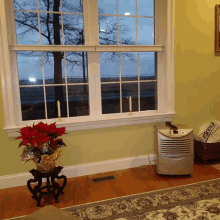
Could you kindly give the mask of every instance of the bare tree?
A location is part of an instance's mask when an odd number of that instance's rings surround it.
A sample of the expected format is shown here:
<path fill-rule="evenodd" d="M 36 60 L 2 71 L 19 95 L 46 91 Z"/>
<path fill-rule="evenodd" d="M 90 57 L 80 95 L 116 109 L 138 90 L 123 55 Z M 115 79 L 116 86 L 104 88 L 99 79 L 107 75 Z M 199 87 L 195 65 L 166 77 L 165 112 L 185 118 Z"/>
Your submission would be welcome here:
<path fill-rule="evenodd" d="M 41 26 L 40 31 L 38 26 L 38 14 L 34 12 L 19 11 L 15 13 L 15 19 L 17 27 L 20 30 L 19 35 L 23 36 L 27 34 L 41 31 L 41 37 L 44 42 L 46 41 L 48 45 L 62 45 L 62 25 L 64 31 L 65 45 L 84 45 L 84 37 L 83 22 L 80 26 L 80 15 L 67 15 L 63 19 L 63 23 L 61 25 L 60 0 L 41 0 L 39 6 L 39 11 L 49 11 L 46 13 L 40 13 L 40 22 Z M 117 30 L 117 22 L 113 21 L 108 21 L 106 16 L 99 16 L 99 28 L 104 23 L 106 23 L 106 30 L 99 30 L 100 33 L 99 38 L 100 44 L 111 44 L 118 45 Z M 44 62 L 50 62 L 49 56 L 53 55 L 54 67 L 54 84 L 62 84 L 62 61 L 64 57 L 64 52 L 55 52 L 47 51 Z M 83 75 L 83 82 L 86 82 L 86 67 L 85 52 L 73 52 L 66 56 L 66 60 L 72 65 L 82 65 Z M 63 0 L 62 7 L 63 12 L 83 13 L 83 7 L 82 0 Z M 62 111 L 62 117 L 67 116 L 67 110 L 64 95 L 63 86 L 55 86 L 55 110 L 57 115 L 56 103 L 59 99 Z M 26 10 L 33 7 L 35 0 L 14 0 L 14 8 L 20 10 Z M 131 38 L 127 37 L 121 39 L 120 44 L 134 44 Z M 130 30 L 123 24 L 120 28 L 120 33 L 125 34 Z M 118 53 L 113 52 L 107 59 L 113 60 L 118 59 Z M 134 59 L 131 54 L 127 53 L 123 54 L 132 60 Z M 74 54 L 74 60 L 68 57 Z M 98 8 L 99 12 L 103 12 L 103 9 Z M 84 92 L 86 92 L 86 86 L 84 86 Z M 49 13 L 51 11 L 55 12 L 57 13 Z M 67 17 L 71 16 L 71 19 Z"/>

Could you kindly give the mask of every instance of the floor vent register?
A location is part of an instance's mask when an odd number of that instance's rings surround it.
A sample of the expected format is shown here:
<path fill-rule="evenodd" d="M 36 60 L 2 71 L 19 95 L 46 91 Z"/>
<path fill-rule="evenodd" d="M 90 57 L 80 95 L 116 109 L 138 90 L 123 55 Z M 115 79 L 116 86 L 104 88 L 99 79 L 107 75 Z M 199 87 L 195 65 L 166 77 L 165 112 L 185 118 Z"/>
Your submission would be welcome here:
<path fill-rule="evenodd" d="M 95 183 L 100 182 L 111 180 L 115 180 L 116 179 L 115 176 L 112 175 L 110 176 L 101 177 L 97 178 L 93 178 L 93 182 Z"/>

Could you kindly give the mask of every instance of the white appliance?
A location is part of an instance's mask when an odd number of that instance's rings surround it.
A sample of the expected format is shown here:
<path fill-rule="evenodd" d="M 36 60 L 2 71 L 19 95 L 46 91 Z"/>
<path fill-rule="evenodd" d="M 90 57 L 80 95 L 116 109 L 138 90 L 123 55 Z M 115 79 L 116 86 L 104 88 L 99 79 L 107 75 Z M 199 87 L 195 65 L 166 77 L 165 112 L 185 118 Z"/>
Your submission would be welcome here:
<path fill-rule="evenodd" d="M 194 160 L 194 140 L 193 129 L 187 126 L 181 125 L 175 125 L 177 129 L 172 129 L 173 125 L 169 126 L 160 127 L 156 127 L 157 133 L 157 174 L 174 175 L 183 175 L 192 174 L 193 170 Z"/>

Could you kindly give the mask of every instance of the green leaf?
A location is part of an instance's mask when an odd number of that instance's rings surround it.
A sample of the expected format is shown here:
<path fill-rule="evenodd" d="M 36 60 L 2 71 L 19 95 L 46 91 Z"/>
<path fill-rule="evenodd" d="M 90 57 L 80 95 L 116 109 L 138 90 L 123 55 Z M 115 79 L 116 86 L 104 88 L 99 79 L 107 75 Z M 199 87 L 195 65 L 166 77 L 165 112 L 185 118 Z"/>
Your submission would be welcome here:
<path fill-rule="evenodd" d="M 18 147 L 19 148 L 24 145 L 23 141 L 21 141 Z"/>
<path fill-rule="evenodd" d="M 57 144 L 60 146 L 66 146 L 66 144 L 62 141 L 64 140 L 61 140 L 57 141 Z"/>
<path fill-rule="evenodd" d="M 63 144 L 66 148 L 66 144 L 62 141 L 62 146 Z"/>

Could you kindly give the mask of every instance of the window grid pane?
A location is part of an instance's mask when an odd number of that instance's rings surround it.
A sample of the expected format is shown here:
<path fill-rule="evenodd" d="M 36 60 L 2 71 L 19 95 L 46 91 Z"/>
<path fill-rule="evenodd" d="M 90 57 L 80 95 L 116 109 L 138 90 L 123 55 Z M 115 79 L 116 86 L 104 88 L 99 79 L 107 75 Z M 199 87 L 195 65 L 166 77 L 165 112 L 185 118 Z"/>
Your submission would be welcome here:
<path fill-rule="evenodd" d="M 119 57 L 119 73 L 120 77 L 118 81 L 113 77 L 109 76 L 109 72 L 104 70 L 109 70 L 109 67 L 111 67 L 110 72 L 114 72 L 118 69 L 117 65 L 113 66 L 114 63 L 110 62 L 109 58 L 113 59 L 114 54 L 104 52 L 100 54 L 101 83 L 102 95 L 102 110 L 103 114 L 116 113 L 120 106 L 120 113 L 129 112 L 129 98 L 131 95 L 132 101 L 131 99 L 132 111 L 157 110 L 157 92 L 156 53 L 152 52 L 145 52 L 121 53 L 115 54 L 116 58 Z M 123 80 L 123 71 L 122 64 L 123 56 L 130 59 L 129 61 L 131 64 L 133 59 L 134 65 L 128 66 L 125 71 L 125 77 Z M 127 62 L 124 66 L 127 66 Z M 120 99 L 120 102 L 117 100 Z M 117 93 L 118 95 L 114 94 Z"/>
<path fill-rule="evenodd" d="M 154 32 L 154 13 L 150 12 L 154 11 L 154 0 L 149 1 L 151 6 L 146 10 L 141 10 L 140 5 L 147 4 L 146 2 L 137 2 L 137 0 L 131 0 L 136 7 L 131 7 L 131 11 L 135 8 L 135 12 L 129 13 L 125 13 L 119 12 L 119 8 L 120 9 L 126 10 L 122 7 L 120 8 L 118 0 L 117 1 L 117 14 L 111 13 L 113 15 L 110 15 L 103 10 L 99 10 L 99 36 L 100 44 L 116 44 L 112 41 L 106 40 L 104 42 L 105 36 L 110 34 L 110 38 L 115 39 L 115 36 L 113 38 L 113 33 L 115 35 L 116 29 L 114 29 L 115 26 L 113 21 L 114 17 L 117 17 L 117 30 L 118 45 L 124 44 L 127 45 L 155 45 Z M 127 73 L 130 68 L 128 64 L 122 64 L 123 56 L 120 55 L 130 54 L 128 53 L 119 53 L 119 65 L 120 63 L 119 71 L 120 76 L 119 83 L 117 78 L 112 78 L 110 74 L 113 72 L 114 74 L 118 71 L 110 71 L 110 70 L 114 65 L 108 68 L 109 72 L 108 77 L 111 79 L 105 79 L 102 77 L 102 73 L 108 71 L 103 69 L 100 61 L 101 76 L 102 92 L 106 92 L 103 86 L 105 84 L 109 84 L 113 81 L 120 84 L 120 113 L 124 112 L 123 107 L 126 102 L 124 98 L 122 100 L 122 88 L 125 81 L 129 81 L 132 85 L 132 82 L 137 81 L 138 88 L 138 92 L 137 99 L 134 101 L 137 103 L 138 111 L 145 110 L 142 106 L 143 100 L 142 96 L 146 96 L 147 91 L 141 91 L 141 82 L 144 80 L 157 80 L 156 75 L 156 60 L 152 63 L 144 66 L 144 60 L 142 56 L 140 58 L 138 51 L 137 56 L 136 78 L 132 77 L 125 78 L 123 73 Z M 151 101 L 151 106 L 149 110 L 152 109 L 157 109 L 156 104 L 154 105 Z M 109 112 L 104 105 L 105 109 L 102 113 L 116 113 L 116 111 Z M 126 29 L 129 29 L 131 31 L 128 33 L 135 33 L 131 36 L 126 34 Z M 148 29 L 150 33 L 145 34 L 144 30 Z M 109 92 L 114 90 L 113 88 L 109 87 Z M 106 96 L 105 99 L 102 93 L 102 96 L 105 100 L 102 101 L 106 103 Z M 104 1 L 109 1 L 107 0 L 99 0 L 99 2 Z M 110 10 L 110 8 L 106 8 L 106 10 Z M 156 99 L 155 94 L 153 99 Z M 130 29 L 127 27 L 131 25 Z M 135 26 L 134 30 L 131 28 Z M 99 54 L 102 56 L 103 52 Z M 154 95 L 152 93 L 147 95 Z M 126 68 L 128 70 L 122 70 Z M 122 2 L 120 0 L 120 5 Z M 126 24 L 123 20 L 127 22 Z M 132 22 L 134 23 L 132 26 Z"/>
<path fill-rule="evenodd" d="M 77 63 L 74 59 L 74 53 L 69 52 L 69 55 L 72 55 L 72 60 L 68 61 L 72 67 L 72 68 L 67 69 L 66 55 L 65 51 L 62 58 L 66 59 L 62 62 L 57 59 L 62 52 L 51 52 L 51 54 L 46 52 L 17 52 L 17 59 L 20 93 L 22 117 L 23 120 L 32 120 L 56 118 L 58 117 L 57 108 L 57 101 L 60 100 L 61 112 L 61 117 L 71 117 L 87 115 L 89 114 L 88 97 L 88 77 L 83 73 L 82 68 L 87 70 L 87 60 L 82 62 L 83 58 L 82 56 L 80 61 L 78 60 L 78 65 L 84 65 L 79 72 L 80 68 L 74 69 L 77 71 L 73 71 L 74 67 Z M 78 79 L 75 83 L 67 81 L 67 76 L 79 77 L 83 79 L 78 84 Z M 50 65 L 50 61 L 54 59 L 57 61 L 50 66 L 53 68 L 46 68 L 46 65 Z M 84 55 L 85 60 L 87 55 L 83 52 L 79 52 Z M 87 83 L 82 83 L 85 81 L 85 77 L 87 77 Z M 63 62 L 64 68 L 61 67 Z M 76 54 L 75 58 L 78 58 Z"/>
<path fill-rule="evenodd" d="M 69 2 L 63 1 L 48 1 L 36 0 L 36 7 L 29 6 L 26 0 L 15 0 L 14 7 L 16 23 L 16 29 L 18 41 L 18 44 L 41 45 L 80 45 L 84 45 L 84 36 L 83 17 L 82 2 L 77 0 Z M 67 10 L 66 11 L 67 7 L 71 8 L 73 10 L 71 12 Z M 76 7 L 76 2 L 80 3 L 79 8 Z M 56 11 L 53 11 L 54 7 Z"/>
<path fill-rule="evenodd" d="M 117 1 L 117 12 L 116 16 L 113 12 L 110 16 L 107 12 L 105 14 L 105 9 L 108 13 L 111 7 L 111 5 L 109 5 L 110 8 L 99 8 L 99 28 L 100 44 L 113 44 L 108 41 L 103 43 L 103 39 L 106 34 L 109 38 L 113 38 L 113 34 L 115 35 L 116 31 L 116 26 L 111 25 L 115 16 L 117 19 L 117 29 L 118 45 L 122 44 L 129 45 L 155 45 L 154 36 L 154 0 L 151 0 L 147 2 L 139 2 L 136 0 L 127 0 L 135 6 L 130 8 L 130 12 L 125 12 L 126 7 L 119 7 L 119 2 Z M 104 2 L 109 0 L 98 0 L 100 7 L 104 7 Z M 141 5 L 147 4 L 147 10 L 141 10 Z M 148 41 L 142 41 L 146 37 L 146 32 L 148 35 Z M 148 19 L 153 20 L 153 26 L 151 23 Z M 124 0 L 120 0 L 120 4 L 121 6 Z M 128 2 L 123 6 L 129 6 L 129 3 Z M 129 33 L 133 33 L 134 37 L 129 35 Z M 145 17 L 145 23 L 142 22 Z M 114 2 L 112 2 L 113 8 L 114 6 Z M 103 17 L 109 17 L 109 19 L 105 18 Z M 131 21 L 133 17 L 134 21 Z M 125 24 L 123 20 L 127 22 Z M 112 36 L 109 36 L 111 32 Z M 145 33 L 143 32 L 145 28 Z M 121 12 L 124 11 L 124 14 Z M 109 27 L 111 26 L 111 30 Z M 132 37 L 132 41 L 130 38 Z M 128 24 L 130 27 L 129 29 Z M 123 25 L 126 24 L 128 25 Z M 146 30 L 147 27 L 147 32 Z"/>

